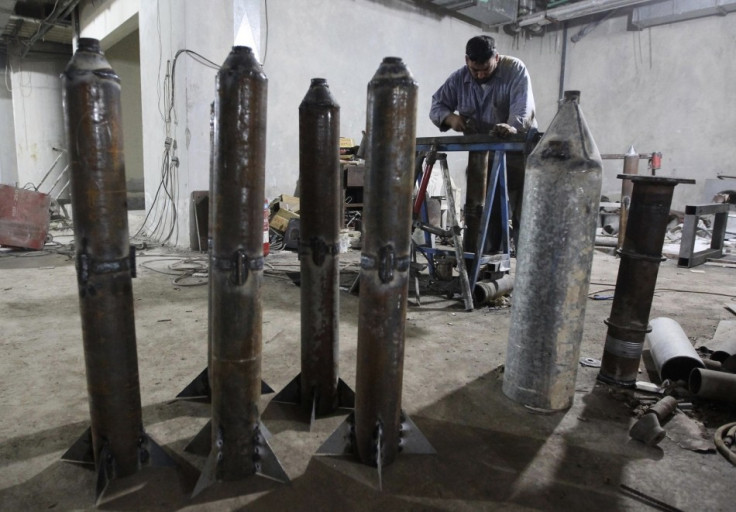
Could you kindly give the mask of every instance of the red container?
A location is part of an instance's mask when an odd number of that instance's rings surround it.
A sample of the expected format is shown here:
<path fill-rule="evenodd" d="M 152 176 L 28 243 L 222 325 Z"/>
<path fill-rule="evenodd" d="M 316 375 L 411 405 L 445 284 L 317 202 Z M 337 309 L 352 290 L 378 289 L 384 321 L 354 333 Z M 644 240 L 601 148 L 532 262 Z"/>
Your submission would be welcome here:
<path fill-rule="evenodd" d="M 31 249 L 43 249 L 49 228 L 50 214 L 50 198 L 47 194 L 0 184 L 0 245 Z"/>

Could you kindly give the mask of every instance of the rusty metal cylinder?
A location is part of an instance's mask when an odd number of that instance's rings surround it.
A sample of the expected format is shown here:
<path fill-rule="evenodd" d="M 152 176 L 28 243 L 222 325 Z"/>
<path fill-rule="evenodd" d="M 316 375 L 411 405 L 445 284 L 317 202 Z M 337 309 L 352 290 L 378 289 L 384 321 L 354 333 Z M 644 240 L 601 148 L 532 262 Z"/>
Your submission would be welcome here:
<path fill-rule="evenodd" d="M 339 295 L 339 238 L 342 194 L 339 155 L 340 108 L 333 96 L 325 79 L 314 78 L 299 108 L 300 140 L 299 144 L 301 197 L 299 254 L 301 275 L 301 406 L 311 409 L 314 401 L 316 415 L 322 415 L 333 411 L 338 407 Z"/>
<path fill-rule="evenodd" d="M 662 317 L 650 320 L 651 331 L 646 336 L 650 349 L 650 353 L 661 380 L 687 380 L 693 368 L 704 368 L 704 365 L 681 326 L 673 319 Z"/>
<path fill-rule="evenodd" d="M 514 276 L 507 274 L 499 279 L 478 281 L 473 290 L 473 300 L 476 307 L 489 302 L 506 294 L 512 292 L 514 285 Z"/>
<path fill-rule="evenodd" d="M 625 231 L 628 220 L 629 211 L 631 203 L 631 196 L 633 188 L 633 183 L 626 179 L 622 181 L 622 186 L 619 221 L 618 238 L 617 248 L 621 249 L 623 245 Z M 632 145 L 624 157 L 623 169 L 623 173 L 629 175 L 634 175 L 638 174 L 639 156 Z"/>
<path fill-rule="evenodd" d="M 94 458 L 99 471 L 101 463 L 100 455 L 103 448 L 113 459 L 115 476 L 122 477 L 135 473 L 139 466 L 139 443 L 143 438 L 143 433 L 133 305 L 132 274 L 134 270 L 130 252 L 120 95 L 120 80 L 105 58 L 97 39 L 81 38 L 75 53 L 62 75 L 62 95 L 70 161 L 71 203 L 73 212 L 78 284 Z"/>
<path fill-rule="evenodd" d="M 709 399 L 733 403 L 736 403 L 736 375 L 731 373 L 722 372 L 698 368 L 694 368 L 690 374 L 689 379 L 689 391 L 699 398 Z"/>
<path fill-rule="evenodd" d="M 409 70 L 400 58 L 386 56 L 368 85 L 366 145 L 366 173 L 364 191 L 364 230 L 361 262 L 355 412 L 355 430 L 356 452 L 363 463 L 374 465 L 391 463 L 399 451 L 405 327 L 410 259 L 410 245 L 413 175 L 415 152 L 417 85 Z"/>
<path fill-rule="evenodd" d="M 595 241 L 595 234 L 602 179 L 602 163 L 599 152 L 581 111 L 578 91 L 567 91 L 554 119 L 527 161 L 515 288 L 503 386 L 503 394 L 515 401 L 538 409 L 561 410 L 572 406 Z"/>
<path fill-rule="evenodd" d="M 476 253 L 482 214 L 484 207 L 488 177 L 489 159 L 489 151 L 472 151 L 468 153 L 468 163 L 466 173 L 466 198 L 464 208 L 465 231 L 463 239 L 464 251 Z"/>
<path fill-rule="evenodd" d="M 672 415 L 677 407 L 678 402 L 676 398 L 672 396 L 665 396 L 647 410 L 646 414 L 655 414 L 660 421 L 664 421 Z"/>
<path fill-rule="evenodd" d="M 212 450 L 217 462 L 213 477 L 217 480 L 236 480 L 260 471 L 259 453 L 265 441 L 259 428 L 260 418 L 258 406 L 261 390 L 262 326 L 261 288 L 263 277 L 263 206 L 265 175 L 267 79 L 250 47 L 234 46 L 218 73 L 216 84 L 214 142 L 214 165 L 211 188 L 212 246 L 210 253 L 210 338 L 211 348 L 209 368 L 212 410 Z"/>
<path fill-rule="evenodd" d="M 635 385 L 645 336 L 650 330 L 648 321 L 659 267 L 662 256 L 662 250 L 674 187 L 679 183 L 693 181 L 664 177 L 618 175 L 633 181 L 632 199 L 623 247 L 619 252 L 621 259 L 610 317 L 606 322 L 608 328 L 598 380 L 631 388 Z"/>

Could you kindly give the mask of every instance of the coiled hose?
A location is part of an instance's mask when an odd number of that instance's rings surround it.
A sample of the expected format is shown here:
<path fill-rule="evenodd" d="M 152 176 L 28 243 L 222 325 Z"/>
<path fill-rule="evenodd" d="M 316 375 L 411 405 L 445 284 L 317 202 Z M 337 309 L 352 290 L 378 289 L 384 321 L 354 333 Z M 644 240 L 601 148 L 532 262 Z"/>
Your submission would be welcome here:
<path fill-rule="evenodd" d="M 736 466 L 736 454 L 733 450 L 736 446 L 736 422 L 732 422 L 724 425 L 718 428 L 714 436 L 714 442 L 717 449 L 731 464 Z"/>

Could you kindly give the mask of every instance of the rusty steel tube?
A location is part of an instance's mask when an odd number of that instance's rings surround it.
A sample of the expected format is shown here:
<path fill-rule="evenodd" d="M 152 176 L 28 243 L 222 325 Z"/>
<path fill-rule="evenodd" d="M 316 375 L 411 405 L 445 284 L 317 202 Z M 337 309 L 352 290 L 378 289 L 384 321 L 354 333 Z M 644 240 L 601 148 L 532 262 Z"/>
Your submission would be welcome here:
<path fill-rule="evenodd" d="M 342 189 L 341 184 L 339 152 L 340 108 L 330 91 L 325 78 L 314 78 L 307 93 L 299 107 L 300 139 L 299 143 L 301 198 L 300 224 L 301 316 L 301 377 L 300 386 L 302 407 L 311 409 L 314 401 L 316 415 L 322 415 L 333 411 L 338 407 L 339 293 L 339 239 Z"/>
<path fill-rule="evenodd" d="M 258 453 L 265 441 L 259 429 L 260 417 L 258 406 L 260 394 L 262 343 L 262 316 L 261 289 L 263 277 L 263 206 L 265 175 L 267 79 L 250 48 L 235 45 L 217 74 L 216 83 L 214 145 L 214 168 L 211 189 L 212 246 L 210 254 L 210 343 L 209 374 L 212 408 L 212 457 L 216 457 L 215 480 L 237 480 L 260 471 Z"/>
<path fill-rule="evenodd" d="M 623 247 L 624 236 L 628 220 L 633 184 L 629 179 L 623 179 L 622 186 L 619 221 L 619 226 L 617 248 L 620 249 Z M 639 156 L 632 145 L 624 157 L 623 168 L 623 173 L 627 175 L 638 175 Z"/>
<path fill-rule="evenodd" d="M 477 282 L 473 290 L 473 300 L 476 307 L 480 306 L 504 295 L 512 291 L 514 286 L 514 276 L 507 274 L 500 278 L 495 280 L 483 280 Z"/>
<path fill-rule="evenodd" d="M 699 398 L 701 398 L 736 403 L 736 375 L 729 373 L 698 368 L 694 368 L 691 372 L 689 378 L 689 391 Z"/>
<path fill-rule="evenodd" d="M 579 91 L 565 91 L 565 98 L 549 128 L 528 158 L 527 162 L 515 287 L 502 393 L 518 403 L 545 410 L 561 410 L 572 406 L 595 242 L 595 234 L 602 179 L 602 163 L 599 152 L 579 106 Z"/>
<path fill-rule="evenodd" d="M 399 448 L 401 423 L 401 402 L 404 350 L 404 341 L 409 271 L 413 175 L 415 152 L 417 85 L 408 69 L 399 57 L 385 57 L 368 86 L 367 113 L 367 139 L 364 223 L 364 237 L 361 261 L 355 413 L 355 433 L 356 451 L 362 463 L 386 465 L 394 460 Z M 378 460 L 376 439 L 382 440 Z"/>
<path fill-rule="evenodd" d="M 610 317 L 606 322 L 608 328 L 598 380 L 631 388 L 635 385 L 644 341 L 647 333 L 651 330 L 648 324 L 664 239 L 674 187 L 679 183 L 695 183 L 691 180 L 661 177 L 630 175 L 619 175 L 619 178 L 631 179 L 633 183 L 632 199 L 623 247 L 619 252 L 621 259 Z"/>
<path fill-rule="evenodd" d="M 463 239 L 464 251 L 475 253 L 477 249 L 477 244 L 479 236 L 480 225 L 487 189 L 489 158 L 489 151 L 472 151 L 468 153 L 468 163 L 466 171 L 466 198 L 464 208 L 465 231 Z"/>
<path fill-rule="evenodd" d="M 120 80 L 105 58 L 97 39 L 81 38 L 75 53 L 62 75 L 62 94 L 70 160 L 70 175 L 79 296 L 94 458 L 98 470 L 112 458 L 115 476 L 121 477 L 136 473 L 140 463 L 139 442 L 144 438 L 142 420 L 133 305 L 132 274 L 134 267 L 131 263 L 130 253 L 120 96 Z M 108 461 L 100 460 L 103 450 Z"/>

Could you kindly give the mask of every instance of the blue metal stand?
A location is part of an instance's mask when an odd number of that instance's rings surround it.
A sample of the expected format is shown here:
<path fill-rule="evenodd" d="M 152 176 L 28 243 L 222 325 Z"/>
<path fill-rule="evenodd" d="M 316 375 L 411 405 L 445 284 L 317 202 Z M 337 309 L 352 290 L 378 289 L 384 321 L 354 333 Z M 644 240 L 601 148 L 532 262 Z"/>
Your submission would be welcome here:
<path fill-rule="evenodd" d="M 526 135 L 510 138 L 500 138 L 495 136 L 478 134 L 474 135 L 418 138 L 416 142 L 417 159 L 420 159 L 434 151 L 444 171 L 447 167 L 446 159 L 437 151 L 494 151 L 494 156 L 478 233 L 465 233 L 465 236 L 477 236 L 476 252 L 461 252 L 465 263 L 469 263 L 467 276 L 470 290 L 474 288 L 479 279 L 482 267 L 492 265 L 495 272 L 508 272 L 510 268 L 509 211 L 506 172 L 506 152 L 528 153 L 531 143 L 538 141 L 538 134 L 535 130 Z M 484 254 L 488 228 L 491 221 L 492 206 L 497 194 L 500 196 L 501 250 L 500 254 Z M 430 275 L 435 275 L 434 256 L 439 255 L 455 256 L 456 251 L 436 248 L 431 231 L 424 228 L 426 246 L 416 248 L 428 259 Z M 425 201 L 421 209 L 421 218 L 425 228 L 428 221 Z M 432 166 L 428 165 L 426 171 L 418 171 L 417 182 L 421 183 L 423 172 L 431 172 Z M 469 309 L 467 293 L 463 292 L 467 310 L 472 309 L 472 297 Z M 458 229 L 457 226 L 449 226 L 447 232 Z"/>

